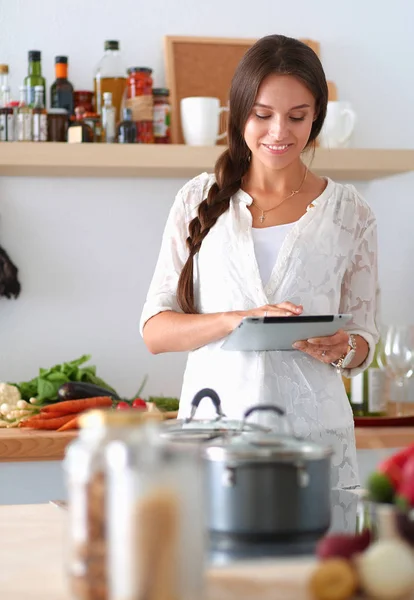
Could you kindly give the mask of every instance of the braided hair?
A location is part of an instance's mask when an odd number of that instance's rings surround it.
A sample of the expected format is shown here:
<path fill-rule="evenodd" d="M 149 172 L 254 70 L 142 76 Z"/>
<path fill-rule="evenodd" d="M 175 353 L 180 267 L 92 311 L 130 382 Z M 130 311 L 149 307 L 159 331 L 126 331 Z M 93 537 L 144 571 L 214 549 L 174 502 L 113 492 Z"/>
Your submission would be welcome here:
<path fill-rule="evenodd" d="M 217 160 L 215 167 L 215 182 L 210 188 L 207 198 L 200 203 L 197 216 L 189 223 L 189 234 L 186 241 L 189 254 L 178 281 L 177 294 L 178 303 L 184 313 L 197 314 L 194 300 L 193 271 L 194 258 L 199 251 L 203 240 L 222 214 L 229 209 L 231 197 L 241 188 L 242 179 L 248 170 L 250 161 L 250 151 L 244 139 L 244 129 L 254 104 L 260 84 L 268 76 L 273 74 L 290 75 L 300 80 L 311 92 L 315 99 L 315 117 L 306 147 L 312 146 L 320 132 L 326 115 L 328 96 L 328 87 L 322 65 L 316 53 L 309 47 L 298 40 L 281 35 L 271 35 L 260 39 L 247 51 L 237 67 L 231 83 L 229 99 L 229 114 L 227 131 L 228 147 Z"/>

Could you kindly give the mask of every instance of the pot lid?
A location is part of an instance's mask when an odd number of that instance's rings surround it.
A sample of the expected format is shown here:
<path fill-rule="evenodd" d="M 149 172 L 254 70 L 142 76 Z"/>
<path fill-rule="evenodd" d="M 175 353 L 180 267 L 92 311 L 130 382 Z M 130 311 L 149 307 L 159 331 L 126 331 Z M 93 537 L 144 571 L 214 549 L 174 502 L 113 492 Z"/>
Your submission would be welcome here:
<path fill-rule="evenodd" d="M 189 422 L 186 420 L 178 420 L 173 423 L 169 422 L 162 423 L 161 428 L 161 436 L 165 438 L 182 442 L 208 442 L 215 439 L 239 436 L 243 433 L 248 433 L 269 432 L 270 430 L 259 425 L 223 418 L 212 420 L 193 420 Z"/>
<path fill-rule="evenodd" d="M 230 460 L 236 464 L 242 462 L 289 462 L 319 460 L 330 456 L 334 453 L 331 448 L 322 446 L 309 441 L 285 435 L 280 435 L 273 433 L 254 432 L 249 434 L 242 434 L 236 437 L 225 437 L 210 442 L 205 449 L 205 456 L 207 460 L 214 461 Z"/>
<path fill-rule="evenodd" d="M 194 397 L 191 404 L 191 412 L 187 419 L 176 420 L 163 423 L 161 429 L 161 436 L 175 441 L 186 442 L 208 442 L 223 436 L 227 438 L 238 436 L 244 433 L 261 432 L 265 433 L 270 431 L 270 429 L 254 423 L 249 423 L 245 420 L 227 419 L 222 410 L 220 398 L 216 392 L 209 388 L 204 388 L 197 393 Z M 215 407 L 216 417 L 212 419 L 195 419 L 196 412 L 200 402 L 205 398 L 209 398 Z"/>

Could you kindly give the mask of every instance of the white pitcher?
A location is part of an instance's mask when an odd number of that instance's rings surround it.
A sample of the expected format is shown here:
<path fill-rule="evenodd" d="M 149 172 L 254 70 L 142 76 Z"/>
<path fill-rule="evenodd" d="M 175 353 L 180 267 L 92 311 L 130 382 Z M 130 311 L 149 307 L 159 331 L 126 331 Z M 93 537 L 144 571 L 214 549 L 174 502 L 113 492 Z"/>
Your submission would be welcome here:
<path fill-rule="evenodd" d="M 319 137 L 320 146 L 324 148 L 341 148 L 348 147 L 356 122 L 356 114 L 348 102 L 338 101 L 328 101 L 327 113 L 325 121 Z"/>

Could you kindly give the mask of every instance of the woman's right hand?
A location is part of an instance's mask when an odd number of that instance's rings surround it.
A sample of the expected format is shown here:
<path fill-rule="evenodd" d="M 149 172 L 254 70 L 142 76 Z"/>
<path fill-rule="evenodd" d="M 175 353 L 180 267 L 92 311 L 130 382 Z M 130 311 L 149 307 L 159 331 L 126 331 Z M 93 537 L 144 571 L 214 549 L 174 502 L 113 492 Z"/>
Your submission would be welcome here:
<path fill-rule="evenodd" d="M 236 328 L 244 317 L 256 317 L 299 316 L 303 311 L 303 305 L 296 305 L 289 301 L 285 301 L 279 304 L 267 304 L 260 307 L 243 311 L 233 311 L 228 313 L 232 326 L 232 330 Z"/>

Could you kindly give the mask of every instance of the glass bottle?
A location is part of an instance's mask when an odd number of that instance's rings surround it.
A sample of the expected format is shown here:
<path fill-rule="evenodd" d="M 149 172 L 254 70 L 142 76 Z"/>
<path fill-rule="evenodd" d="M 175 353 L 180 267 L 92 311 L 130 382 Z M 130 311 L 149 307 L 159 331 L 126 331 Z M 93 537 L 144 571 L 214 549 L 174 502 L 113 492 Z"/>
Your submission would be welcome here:
<path fill-rule="evenodd" d="M 19 90 L 20 96 L 19 101 L 19 105 L 17 109 L 17 120 L 16 127 L 17 131 L 16 134 L 17 141 L 32 141 L 32 109 L 28 106 L 27 101 L 27 90 L 26 86 L 20 86 Z"/>
<path fill-rule="evenodd" d="M 68 131 L 68 143 L 90 143 L 94 142 L 94 131 L 88 124 L 84 122 L 84 111 L 83 107 L 75 107 L 75 120 L 70 123 Z"/>
<path fill-rule="evenodd" d="M 7 86 L 3 86 L 1 90 L 4 105 L 0 107 L 0 141 L 14 141 L 14 109 L 10 105 L 10 88 Z"/>
<path fill-rule="evenodd" d="M 104 103 L 102 109 L 102 127 L 103 141 L 107 143 L 111 143 L 115 142 L 116 131 L 115 108 L 112 103 L 112 92 L 105 92 L 103 95 Z"/>
<path fill-rule="evenodd" d="M 1 108 L 4 104 L 2 92 L 3 87 L 8 87 L 10 86 L 9 79 L 9 66 L 5 64 L 0 64 L 0 106 Z"/>
<path fill-rule="evenodd" d="M 104 46 L 105 52 L 96 69 L 94 81 L 96 112 L 101 115 L 103 106 L 103 94 L 106 92 L 112 92 L 112 102 L 115 109 L 115 122 L 120 121 L 121 109 L 126 83 L 126 71 L 119 48 L 119 41 L 106 41 Z"/>
<path fill-rule="evenodd" d="M 46 81 L 44 77 L 42 77 L 41 66 L 41 51 L 33 50 L 28 53 L 29 62 L 28 75 L 24 80 L 24 85 L 28 87 L 27 100 L 29 106 L 33 106 L 35 102 L 35 86 L 41 86 L 43 90 L 42 102 L 44 107 L 46 106 Z"/>
<path fill-rule="evenodd" d="M 32 123 L 33 141 L 38 142 L 47 142 L 47 113 L 46 109 L 44 105 L 44 90 L 43 86 L 35 86 L 35 100 L 32 111 Z"/>
<path fill-rule="evenodd" d="M 132 110 L 126 107 L 123 111 L 123 120 L 119 123 L 117 131 L 117 137 L 118 143 L 135 143 L 136 141 L 137 129 L 135 124 L 132 120 Z"/>
<path fill-rule="evenodd" d="M 56 79 L 51 87 L 51 108 L 62 108 L 67 110 L 69 115 L 74 115 L 74 90 L 72 84 L 67 80 L 68 70 L 68 60 L 66 56 L 57 56 L 55 59 L 55 73 Z"/>
<path fill-rule="evenodd" d="M 351 391 L 350 400 L 352 409 L 355 416 L 384 416 L 387 412 L 387 389 L 386 374 L 384 370 L 379 367 L 378 356 L 380 349 L 380 344 L 377 344 L 373 360 L 369 367 L 362 373 L 357 375 L 351 379 Z"/>
<path fill-rule="evenodd" d="M 170 133 L 171 111 L 169 100 L 169 90 L 166 88 L 153 88 L 153 95 L 154 102 L 153 113 L 153 125 L 154 143 L 159 143 L 163 144 L 170 143 Z"/>

